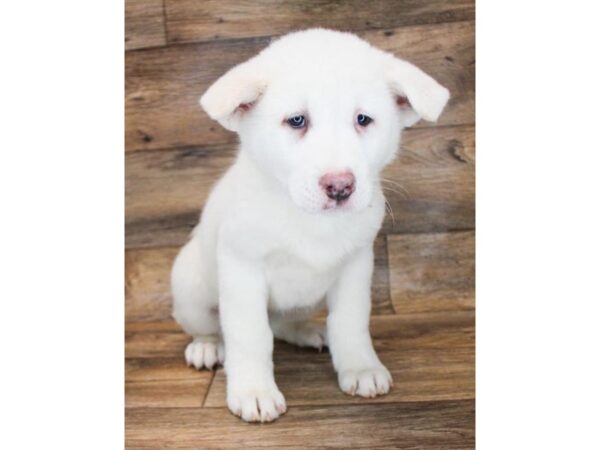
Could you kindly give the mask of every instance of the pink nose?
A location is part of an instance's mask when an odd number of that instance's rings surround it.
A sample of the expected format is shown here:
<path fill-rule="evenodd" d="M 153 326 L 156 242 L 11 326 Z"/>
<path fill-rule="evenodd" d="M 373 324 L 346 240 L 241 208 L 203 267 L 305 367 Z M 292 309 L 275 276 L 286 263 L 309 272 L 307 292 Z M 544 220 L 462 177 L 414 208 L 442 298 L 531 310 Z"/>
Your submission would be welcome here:
<path fill-rule="evenodd" d="M 338 201 L 342 201 L 350 197 L 350 195 L 355 191 L 355 176 L 350 172 L 343 172 L 341 173 L 328 173 L 322 176 L 319 181 L 321 187 L 330 199 Z"/>

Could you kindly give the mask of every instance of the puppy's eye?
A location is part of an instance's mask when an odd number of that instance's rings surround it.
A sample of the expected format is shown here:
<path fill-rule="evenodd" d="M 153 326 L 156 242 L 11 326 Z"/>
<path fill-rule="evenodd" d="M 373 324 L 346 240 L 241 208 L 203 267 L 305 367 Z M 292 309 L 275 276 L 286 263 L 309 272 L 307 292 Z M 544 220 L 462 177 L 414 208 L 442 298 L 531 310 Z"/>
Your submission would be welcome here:
<path fill-rule="evenodd" d="M 364 114 L 358 114 L 357 118 L 356 119 L 358 125 L 362 127 L 365 127 L 369 125 L 373 120 L 373 119 L 368 116 Z"/>
<path fill-rule="evenodd" d="M 293 128 L 298 128 L 296 129 L 304 128 L 306 125 L 306 120 L 305 116 L 301 115 L 297 115 L 287 119 L 287 123 Z"/>

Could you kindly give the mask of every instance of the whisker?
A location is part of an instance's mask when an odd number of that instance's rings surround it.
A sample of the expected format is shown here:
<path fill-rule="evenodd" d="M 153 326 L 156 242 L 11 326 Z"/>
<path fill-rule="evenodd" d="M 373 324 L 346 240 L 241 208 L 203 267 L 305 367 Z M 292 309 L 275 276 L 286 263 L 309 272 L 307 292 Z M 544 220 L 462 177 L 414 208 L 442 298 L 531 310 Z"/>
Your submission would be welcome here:
<path fill-rule="evenodd" d="M 394 193 L 401 196 L 405 199 L 409 199 L 410 195 L 407 189 L 406 189 L 402 186 L 398 184 L 394 184 L 394 186 L 399 188 L 400 190 L 401 191 L 394 189 L 393 188 L 389 186 L 381 185 L 381 188 L 385 191 L 393 192 Z"/>
<path fill-rule="evenodd" d="M 383 186 L 381 186 L 381 187 L 385 194 L 385 192 L 390 192 L 398 195 L 405 199 L 408 199 L 408 197 L 405 192 L 395 190 L 389 187 Z"/>
<path fill-rule="evenodd" d="M 392 227 L 395 228 L 395 217 L 390 203 L 386 199 L 385 201 L 386 209 L 389 213 L 392 219 Z"/>
<path fill-rule="evenodd" d="M 409 193 L 407 189 L 399 183 L 389 179 L 381 177 L 382 178 L 380 178 L 382 182 L 386 182 L 392 184 L 400 189 L 408 195 Z"/>

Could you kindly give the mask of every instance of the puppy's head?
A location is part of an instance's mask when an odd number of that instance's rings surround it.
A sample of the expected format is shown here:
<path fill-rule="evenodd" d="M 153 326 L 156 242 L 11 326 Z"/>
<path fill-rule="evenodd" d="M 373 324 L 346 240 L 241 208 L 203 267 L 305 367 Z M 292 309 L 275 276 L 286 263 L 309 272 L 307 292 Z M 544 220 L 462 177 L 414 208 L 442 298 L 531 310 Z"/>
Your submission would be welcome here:
<path fill-rule="evenodd" d="M 422 119 L 435 122 L 449 99 L 449 92 L 432 78 L 413 65 L 375 48 L 352 34 L 320 29 L 313 29 L 287 35 L 273 43 L 255 57 L 233 68 L 214 83 L 199 100 L 208 115 L 230 130 L 238 132 L 243 148 L 266 174 L 279 181 L 298 207 L 311 212 L 330 210 L 361 210 L 369 205 L 381 171 L 394 157 L 398 148 L 402 128 L 410 126 Z"/>

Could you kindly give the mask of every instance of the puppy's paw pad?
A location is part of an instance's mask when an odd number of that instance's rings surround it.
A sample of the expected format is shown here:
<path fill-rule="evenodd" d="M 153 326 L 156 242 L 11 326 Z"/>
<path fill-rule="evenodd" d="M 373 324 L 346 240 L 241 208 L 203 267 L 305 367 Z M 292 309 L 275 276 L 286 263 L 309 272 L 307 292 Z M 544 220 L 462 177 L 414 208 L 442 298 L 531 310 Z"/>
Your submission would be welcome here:
<path fill-rule="evenodd" d="M 372 398 L 378 395 L 387 394 L 393 384 L 391 375 L 385 367 L 384 366 L 359 370 L 351 370 L 341 371 L 338 375 L 339 384 L 342 391 L 350 395 L 358 395 L 363 397 Z"/>
<path fill-rule="evenodd" d="M 199 370 L 203 368 L 211 369 L 217 365 L 217 363 L 222 364 L 224 361 L 224 350 L 222 342 L 208 342 L 196 339 L 194 341 L 188 344 L 184 352 L 187 365 L 192 366 Z"/>
<path fill-rule="evenodd" d="M 277 388 L 263 389 L 228 390 L 227 399 L 228 407 L 233 414 L 248 422 L 269 422 L 273 421 L 286 412 L 287 408 L 285 398 Z"/>

